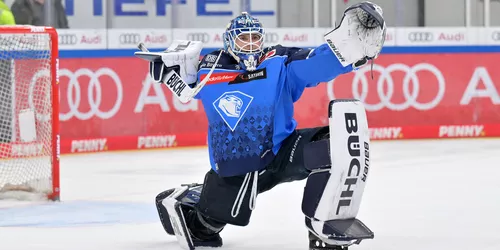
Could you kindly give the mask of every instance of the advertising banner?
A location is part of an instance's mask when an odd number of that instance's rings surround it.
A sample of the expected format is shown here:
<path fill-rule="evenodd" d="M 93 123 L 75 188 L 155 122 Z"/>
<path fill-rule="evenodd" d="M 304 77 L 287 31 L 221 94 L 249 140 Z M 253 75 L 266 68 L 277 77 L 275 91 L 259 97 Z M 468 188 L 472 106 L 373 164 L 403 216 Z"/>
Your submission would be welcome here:
<path fill-rule="evenodd" d="M 137 45 L 141 42 L 145 44 L 149 48 L 153 48 L 166 49 L 172 42 L 172 31 L 168 29 L 109 29 L 108 32 L 108 45 L 110 48 L 125 49 L 137 49 Z"/>
<path fill-rule="evenodd" d="M 57 30 L 58 34 L 58 41 L 59 49 L 63 50 L 74 49 L 100 49 L 108 47 L 107 41 L 108 35 L 106 30 L 100 29 L 91 29 L 81 30 L 67 29 Z"/>
<path fill-rule="evenodd" d="M 500 136 L 500 73 L 495 68 L 495 63 L 500 57 L 499 53 L 493 54 L 439 54 L 405 55 L 398 54 L 384 55 L 377 59 L 373 67 L 373 79 L 371 79 L 370 67 L 365 67 L 352 73 L 341 76 L 326 84 L 326 97 L 322 89 L 311 89 L 296 105 L 297 109 L 296 116 L 302 126 L 315 126 L 318 122 L 317 118 L 321 114 L 327 114 L 326 106 L 320 104 L 332 99 L 345 98 L 355 98 L 363 101 L 367 111 L 373 139 L 397 139 L 455 137 Z M 324 124 L 328 123 L 324 115 L 321 121 Z"/>
<path fill-rule="evenodd" d="M 396 29 L 394 28 L 387 28 L 386 32 L 386 36 L 384 44 L 384 46 L 395 46 L 396 44 Z"/>
<path fill-rule="evenodd" d="M 281 29 L 267 28 L 265 32 L 264 42 L 266 46 L 271 46 L 279 44 L 286 46 L 304 47 L 315 46 L 323 43 L 323 35 L 329 30 L 323 29 L 297 28 L 295 29 Z M 204 47 L 213 48 L 223 47 L 223 37 L 224 29 L 217 29 L 173 29 L 172 31 L 174 40 L 183 40 L 200 41 L 204 43 Z"/>
<path fill-rule="evenodd" d="M 485 38 L 485 44 L 492 45 L 500 45 L 500 27 L 498 27 L 494 28 L 482 29 L 483 33 L 480 36 Z"/>
<path fill-rule="evenodd" d="M 214 28 L 212 29 L 173 29 L 173 40 L 182 40 L 199 41 L 203 42 L 203 47 L 214 48 L 223 47 L 223 38 L 224 28 Z"/>
<path fill-rule="evenodd" d="M 196 101 L 184 104 L 175 99 L 170 92 L 158 84 L 154 84 L 149 77 L 147 63 L 137 58 L 121 58 L 119 59 L 71 59 L 61 60 L 60 79 L 60 96 L 61 152 L 72 152 L 100 151 L 115 148 L 130 149 L 204 144 L 203 131 L 200 125 L 207 124 L 200 110 L 200 104 Z"/>
<path fill-rule="evenodd" d="M 431 28 L 427 29 L 415 28 L 404 28 L 406 29 L 399 28 L 396 33 L 398 38 L 396 38 L 398 45 L 405 46 L 411 46 L 450 45 L 464 45 L 477 43 L 476 42 L 478 36 L 475 34 L 477 30 L 473 30 L 465 28 L 444 28 L 446 29 L 438 28 Z"/>
<path fill-rule="evenodd" d="M 227 0 L 59 0 L 63 5 L 68 19 L 69 27 L 78 29 L 113 28 L 142 29 L 154 28 L 158 29 L 165 28 L 196 28 L 225 27 L 229 21 L 243 11 L 247 11 L 256 17 L 268 27 L 276 27 L 278 20 L 278 0 L 249 0 L 245 1 Z M 17 0 L 2 0 L 10 7 Z M 248 3 L 243 5 L 244 1 Z"/>
<path fill-rule="evenodd" d="M 135 49 L 138 42 L 143 42 L 149 47 L 155 49 L 165 49 L 175 40 L 203 41 L 205 48 L 219 48 L 223 46 L 223 34 L 225 30 L 225 26 L 214 28 L 160 28 L 156 29 L 152 28 L 145 29 L 135 28 L 89 29 L 64 29 L 58 30 L 59 36 L 59 45 L 61 50 L 118 49 Z M 439 47 L 476 46 L 483 46 L 500 45 L 500 28 L 456 28 L 452 27 L 442 28 L 431 27 L 419 28 L 404 27 L 406 28 L 388 28 L 386 34 L 385 47 L 426 47 L 435 46 Z M 266 28 L 264 41 L 267 46 L 279 44 L 286 46 L 309 47 L 317 46 L 324 42 L 324 34 L 332 30 L 329 28 Z"/>
<path fill-rule="evenodd" d="M 393 54 L 381 55 L 374 64 L 372 80 L 369 66 L 339 77 L 332 81 L 307 90 L 295 106 L 295 116 L 300 127 L 322 126 L 327 124 L 327 109 L 329 100 L 343 98 L 358 98 L 366 104 L 372 139 L 401 139 L 424 138 L 500 136 L 500 73 L 497 69 L 500 53 L 479 54 L 464 53 L 460 54 Z M 206 145 L 207 122 L 200 102 L 181 103 L 165 88 L 151 81 L 148 75 L 148 64 L 141 59 L 132 58 L 60 59 L 60 97 L 61 153 L 95 152 L 100 151 Z"/>

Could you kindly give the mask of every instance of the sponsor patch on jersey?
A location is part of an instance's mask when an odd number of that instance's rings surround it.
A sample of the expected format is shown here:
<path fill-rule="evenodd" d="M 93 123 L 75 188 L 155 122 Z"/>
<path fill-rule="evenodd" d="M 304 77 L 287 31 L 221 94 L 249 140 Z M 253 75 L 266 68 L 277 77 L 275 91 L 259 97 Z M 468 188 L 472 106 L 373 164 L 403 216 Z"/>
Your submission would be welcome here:
<path fill-rule="evenodd" d="M 214 63 L 216 61 L 217 57 L 216 55 L 208 54 L 207 56 L 206 54 L 205 61 L 208 62 Z"/>
<path fill-rule="evenodd" d="M 221 73 L 215 73 L 211 74 L 209 79 L 207 83 L 206 82 L 207 85 L 212 84 L 227 82 L 229 82 L 235 79 L 239 74 L 240 73 L 234 72 L 225 72 Z M 206 78 L 207 74 L 204 74 L 200 76 L 200 80 L 202 81 L 203 80 Z"/>
<path fill-rule="evenodd" d="M 212 103 L 214 107 L 229 128 L 230 128 L 233 132 L 244 115 L 251 103 L 253 99 L 253 97 L 240 91 L 232 91 L 224 93 Z"/>
<path fill-rule="evenodd" d="M 214 65 L 214 63 L 203 63 L 200 65 L 200 69 L 203 68 L 211 69 Z M 221 68 L 225 67 L 221 64 L 217 64 L 216 66 L 215 64 L 215 68 Z"/>
<path fill-rule="evenodd" d="M 248 72 L 241 74 L 240 74 L 233 80 L 228 83 L 231 84 L 235 84 L 247 82 L 254 80 L 264 79 L 267 78 L 267 73 L 266 68 L 265 68 L 254 71 Z"/>

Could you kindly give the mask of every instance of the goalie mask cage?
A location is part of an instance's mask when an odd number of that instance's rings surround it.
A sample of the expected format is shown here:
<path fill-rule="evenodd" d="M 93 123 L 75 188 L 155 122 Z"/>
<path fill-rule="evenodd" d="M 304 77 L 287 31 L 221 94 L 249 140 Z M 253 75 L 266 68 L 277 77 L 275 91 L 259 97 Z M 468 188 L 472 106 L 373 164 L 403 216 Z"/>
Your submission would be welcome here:
<path fill-rule="evenodd" d="M 59 200 L 59 117 L 58 103 L 59 99 L 58 86 L 58 37 L 55 28 L 17 25 L 18 26 L 0 26 L 0 175 L 0 199 L 33 200 L 44 199 Z"/>

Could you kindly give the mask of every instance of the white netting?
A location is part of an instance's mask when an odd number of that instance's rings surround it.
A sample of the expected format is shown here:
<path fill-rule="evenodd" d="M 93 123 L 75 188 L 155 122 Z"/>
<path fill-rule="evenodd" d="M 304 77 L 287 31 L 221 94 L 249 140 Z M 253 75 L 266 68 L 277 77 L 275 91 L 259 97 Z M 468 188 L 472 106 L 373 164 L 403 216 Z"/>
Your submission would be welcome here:
<path fill-rule="evenodd" d="M 52 149 L 52 91 L 51 66 L 51 40 L 49 34 L 39 33 L 10 33 L 0 27 L 0 176 L 0 199 L 8 198 L 25 199 L 42 196 L 46 196 L 52 192 L 52 157 L 54 153 Z"/>

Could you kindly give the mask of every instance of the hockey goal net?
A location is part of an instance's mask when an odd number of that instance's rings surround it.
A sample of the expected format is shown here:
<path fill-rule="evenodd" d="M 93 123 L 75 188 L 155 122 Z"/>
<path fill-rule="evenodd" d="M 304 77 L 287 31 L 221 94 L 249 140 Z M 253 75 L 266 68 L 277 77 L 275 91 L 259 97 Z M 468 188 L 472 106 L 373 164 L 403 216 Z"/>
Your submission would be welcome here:
<path fill-rule="evenodd" d="M 58 78 L 57 74 L 58 62 L 58 39 L 55 29 L 48 27 L 20 26 L 0 26 L 0 174 L 0 199 L 10 199 L 27 200 L 43 198 L 53 200 L 59 200 L 59 163 L 58 104 Z"/>

